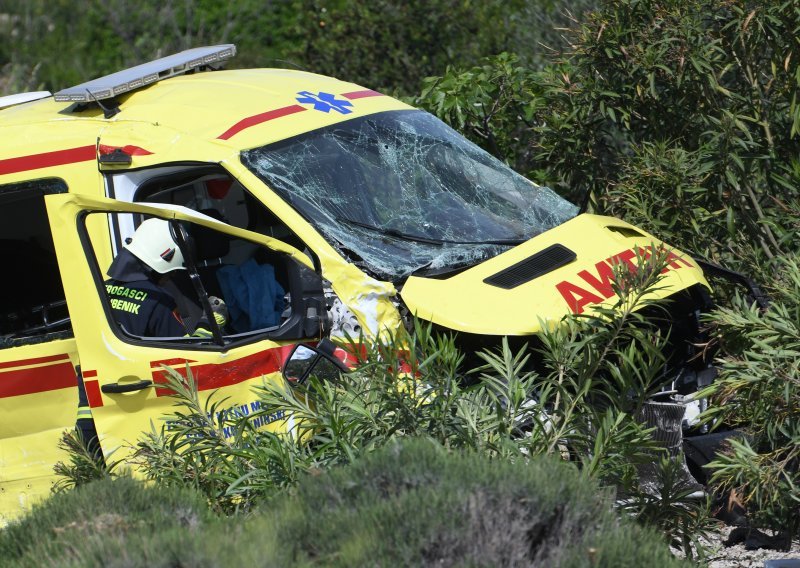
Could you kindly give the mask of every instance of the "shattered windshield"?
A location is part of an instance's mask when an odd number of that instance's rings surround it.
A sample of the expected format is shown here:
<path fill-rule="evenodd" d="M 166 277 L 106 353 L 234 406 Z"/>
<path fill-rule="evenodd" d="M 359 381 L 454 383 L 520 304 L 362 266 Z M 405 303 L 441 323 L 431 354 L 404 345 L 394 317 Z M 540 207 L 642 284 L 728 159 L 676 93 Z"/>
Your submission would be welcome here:
<path fill-rule="evenodd" d="M 241 153 L 243 164 L 289 202 L 334 244 L 341 253 L 379 278 L 397 282 L 413 273 L 432 274 L 474 265 L 574 217 L 579 209 L 548 188 L 533 184 L 429 114 L 422 111 L 391 111 L 355 119 Z"/>

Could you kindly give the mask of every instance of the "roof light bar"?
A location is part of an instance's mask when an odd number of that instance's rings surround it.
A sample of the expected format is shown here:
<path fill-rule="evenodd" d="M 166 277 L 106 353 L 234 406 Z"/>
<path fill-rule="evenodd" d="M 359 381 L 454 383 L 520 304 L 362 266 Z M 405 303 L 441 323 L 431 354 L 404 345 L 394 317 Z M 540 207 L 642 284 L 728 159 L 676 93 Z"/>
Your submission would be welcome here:
<path fill-rule="evenodd" d="M 236 47 L 232 44 L 222 45 L 194 48 L 102 77 L 55 93 L 54 98 L 56 102 L 93 102 L 113 97 L 174 76 L 180 75 L 203 66 L 217 67 L 224 61 L 236 55 Z"/>

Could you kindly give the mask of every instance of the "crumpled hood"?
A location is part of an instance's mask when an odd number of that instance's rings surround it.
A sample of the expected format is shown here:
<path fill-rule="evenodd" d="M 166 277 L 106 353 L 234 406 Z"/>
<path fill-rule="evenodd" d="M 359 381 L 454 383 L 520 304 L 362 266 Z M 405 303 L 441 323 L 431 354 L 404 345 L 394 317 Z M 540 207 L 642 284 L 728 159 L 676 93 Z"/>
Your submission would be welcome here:
<path fill-rule="evenodd" d="M 698 283 L 708 287 L 701 269 L 689 256 L 668 246 L 642 230 L 615 218 L 583 214 L 504 253 L 448 278 L 409 277 L 403 286 L 400 295 L 412 314 L 454 330 L 470 333 L 496 335 L 528 335 L 542 330 L 542 321 L 558 321 L 567 314 L 588 312 L 596 305 L 611 305 L 617 299 L 612 289 L 613 263 L 636 264 L 638 249 L 640 256 L 646 256 L 652 247 L 664 247 L 671 251 L 668 268 L 654 297 L 666 297 Z"/>

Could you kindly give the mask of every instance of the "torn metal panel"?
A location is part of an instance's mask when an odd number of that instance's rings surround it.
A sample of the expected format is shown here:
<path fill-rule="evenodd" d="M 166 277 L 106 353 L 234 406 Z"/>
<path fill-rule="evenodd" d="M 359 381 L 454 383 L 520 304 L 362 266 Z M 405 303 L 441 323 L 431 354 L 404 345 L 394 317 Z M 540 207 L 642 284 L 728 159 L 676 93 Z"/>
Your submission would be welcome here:
<path fill-rule="evenodd" d="M 351 264 L 339 263 L 326 264 L 323 269 L 326 277 L 330 280 L 332 289 L 336 297 L 332 299 L 330 314 L 334 327 L 331 332 L 331 336 L 346 339 L 347 334 L 354 339 L 362 334 L 369 339 L 390 338 L 402 327 L 402 321 L 394 302 L 398 291 L 391 283 L 379 281 L 368 276 Z"/>

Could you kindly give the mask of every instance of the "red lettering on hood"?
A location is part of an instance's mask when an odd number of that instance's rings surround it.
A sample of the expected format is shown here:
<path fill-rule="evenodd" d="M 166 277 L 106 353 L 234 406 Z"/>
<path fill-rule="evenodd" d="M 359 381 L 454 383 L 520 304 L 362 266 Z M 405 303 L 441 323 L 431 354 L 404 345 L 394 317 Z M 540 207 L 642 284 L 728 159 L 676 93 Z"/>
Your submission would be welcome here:
<path fill-rule="evenodd" d="M 664 254 L 664 249 L 651 246 L 644 248 L 629 249 L 613 255 L 601 262 L 595 263 L 594 274 L 586 269 L 581 271 L 576 274 L 582 281 L 580 285 L 567 280 L 557 283 L 556 288 L 566 302 L 572 312 L 576 314 L 582 313 L 587 305 L 598 304 L 614 295 L 615 273 L 615 266 L 622 265 L 632 272 L 638 271 L 636 259 L 647 260 L 652 257 L 654 252 Z M 672 251 L 667 251 L 665 260 L 668 265 L 661 271 L 664 273 L 684 267 L 694 267 L 689 261 Z"/>
<path fill-rule="evenodd" d="M 607 261 L 601 261 L 594 266 L 599 278 L 596 277 L 586 270 L 581 271 L 577 274 L 595 290 L 607 298 L 614 294 L 613 286 L 614 280 L 614 267 Z"/>
<path fill-rule="evenodd" d="M 603 298 L 592 293 L 587 290 L 568 281 L 562 281 L 555 286 L 566 301 L 573 313 L 582 313 L 586 305 L 595 304 L 602 302 Z"/>

